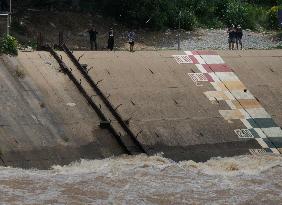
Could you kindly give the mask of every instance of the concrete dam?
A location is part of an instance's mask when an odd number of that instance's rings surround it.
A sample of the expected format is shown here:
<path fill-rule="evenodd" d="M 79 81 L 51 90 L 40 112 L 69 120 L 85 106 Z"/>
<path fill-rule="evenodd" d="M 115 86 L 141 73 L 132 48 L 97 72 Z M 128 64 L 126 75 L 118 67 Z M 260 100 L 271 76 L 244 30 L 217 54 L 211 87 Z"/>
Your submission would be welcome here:
<path fill-rule="evenodd" d="M 214 51 L 167 51 L 111 52 L 79 51 L 71 52 L 65 45 L 62 51 L 53 51 L 20 52 L 17 57 L 2 56 L 0 64 L 0 89 L 1 93 L 0 108 L 0 165 L 17 167 L 46 169 L 55 164 L 65 165 L 80 159 L 98 159 L 125 154 L 145 154 L 152 155 L 160 153 L 176 161 L 187 160 L 204 161 L 214 157 L 221 157 L 269 152 L 277 154 L 282 153 L 282 67 L 282 50 Z"/>

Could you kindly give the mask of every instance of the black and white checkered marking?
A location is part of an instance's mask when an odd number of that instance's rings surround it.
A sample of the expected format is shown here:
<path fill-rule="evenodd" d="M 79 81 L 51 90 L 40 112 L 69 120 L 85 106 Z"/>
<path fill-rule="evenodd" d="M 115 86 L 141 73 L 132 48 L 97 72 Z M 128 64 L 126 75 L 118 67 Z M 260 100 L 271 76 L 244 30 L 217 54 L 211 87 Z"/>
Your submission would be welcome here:
<path fill-rule="evenodd" d="M 266 150 L 262 149 L 251 149 L 249 150 L 252 155 L 263 154 L 267 153 Z"/>
<path fill-rule="evenodd" d="M 238 135 L 238 137 L 241 139 L 250 139 L 254 138 L 254 137 L 249 129 L 237 129 L 233 131 Z"/>
<path fill-rule="evenodd" d="M 193 62 L 189 56 L 185 55 L 173 55 L 174 58 L 178 64 L 192 64 Z"/>
<path fill-rule="evenodd" d="M 202 86 L 202 85 L 198 83 L 200 82 L 208 82 L 208 80 L 204 74 L 202 73 L 188 73 L 189 76 L 192 80 L 197 86 Z"/>

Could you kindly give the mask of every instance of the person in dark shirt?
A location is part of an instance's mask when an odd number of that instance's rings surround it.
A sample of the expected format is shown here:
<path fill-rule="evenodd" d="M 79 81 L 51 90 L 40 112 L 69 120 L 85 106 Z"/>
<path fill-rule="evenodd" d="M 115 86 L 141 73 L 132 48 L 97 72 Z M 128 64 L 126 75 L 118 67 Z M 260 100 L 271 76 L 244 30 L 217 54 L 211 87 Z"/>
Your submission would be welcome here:
<path fill-rule="evenodd" d="M 243 47 L 242 40 L 243 35 L 243 31 L 240 25 L 238 25 L 236 29 L 236 47 L 238 51 L 239 47 L 239 43 L 240 44 L 240 48 L 242 51 Z"/>
<path fill-rule="evenodd" d="M 114 32 L 112 27 L 109 32 L 108 41 L 108 49 L 110 49 L 112 51 L 114 47 Z"/>
<path fill-rule="evenodd" d="M 228 32 L 228 40 L 229 46 L 229 50 L 234 50 L 234 45 L 236 41 L 236 30 L 234 25 L 232 23 L 232 26 L 228 29 L 227 34 Z"/>
<path fill-rule="evenodd" d="M 134 31 L 130 31 L 128 34 L 128 42 L 130 46 L 130 52 L 134 52 L 135 37 L 136 35 Z"/>
<path fill-rule="evenodd" d="M 90 47 L 92 51 L 94 48 L 95 45 L 95 49 L 97 52 L 97 36 L 98 32 L 97 32 L 95 27 L 93 25 L 88 31 L 90 39 Z"/>

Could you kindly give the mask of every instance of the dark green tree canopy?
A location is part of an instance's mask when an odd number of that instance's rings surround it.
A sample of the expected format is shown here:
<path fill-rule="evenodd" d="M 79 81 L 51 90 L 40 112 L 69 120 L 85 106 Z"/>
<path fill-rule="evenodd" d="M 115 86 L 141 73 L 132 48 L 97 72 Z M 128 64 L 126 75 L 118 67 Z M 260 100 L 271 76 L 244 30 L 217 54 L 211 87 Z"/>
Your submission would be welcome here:
<path fill-rule="evenodd" d="M 59 11 L 72 9 L 77 11 L 98 12 L 105 16 L 112 17 L 121 22 L 130 26 L 139 27 L 150 27 L 156 29 L 164 27 L 174 27 L 178 26 L 179 14 L 181 11 L 181 24 L 184 29 L 192 29 L 196 26 L 206 26 L 213 27 L 234 24 L 240 24 L 246 28 L 254 28 L 258 24 L 262 24 L 267 22 L 267 13 L 270 8 L 279 4 L 281 0 L 39 0 L 12 0 L 18 9 L 23 9 L 27 7 L 32 8 L 59 10 Z"/>

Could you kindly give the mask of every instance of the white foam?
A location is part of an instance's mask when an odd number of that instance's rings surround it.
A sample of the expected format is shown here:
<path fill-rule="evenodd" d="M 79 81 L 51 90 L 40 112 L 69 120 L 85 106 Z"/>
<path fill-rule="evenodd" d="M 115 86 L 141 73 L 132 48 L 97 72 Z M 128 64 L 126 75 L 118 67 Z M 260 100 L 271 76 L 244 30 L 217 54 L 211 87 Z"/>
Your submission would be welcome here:
<path fill-rule="evenodd" d="M 275 194 L 281 192 L 282 175 L 282 156 L 278 155 L 262 154 L 264 155 L 251 155 L 227 158 L 215 158 L 203 163 L 198 163 L 191 161 L 185 161 L 177 163 L 159 155 L 149 157 L 145 155 L 113 157 L 108 159 L 98 160 L 82 160 L 73 163 L 67 166 L 55 166 L 50 170 L 26 170 L 11 168 L 0 168 L 0 198 L 1 204 L 98 204 L 104 205 L 111 204 L 155 204 L 203 204 L 224 204 L 245 204 L 244 202 L 252 200 L 254 195 L 256 195 L 256 201 L 267 200 L 268 202 L 275 201 L 281 201 L 282 196 Z"/>
<path fill-rule="evenodd" d="M 215 158 L 208 161 L 204 163 L 195 163 L 191 165 L 191 162 L 182 162 L 181 166 L 193 166 L 205 173 L 211 175 L 237 176 L 242 174 L 253 175 L 258 175 L 263 172 L 267 171 L 274 167 L 278 166 L 282 166 L 282 156 L 273 155 L 269 154 L 265 154 L 263 155 L 252 155 L 242 156 L 231 158 Z"/>

